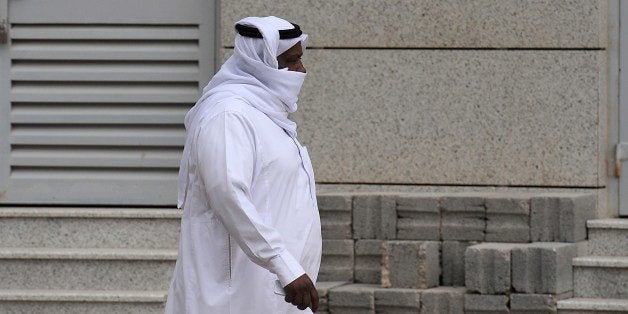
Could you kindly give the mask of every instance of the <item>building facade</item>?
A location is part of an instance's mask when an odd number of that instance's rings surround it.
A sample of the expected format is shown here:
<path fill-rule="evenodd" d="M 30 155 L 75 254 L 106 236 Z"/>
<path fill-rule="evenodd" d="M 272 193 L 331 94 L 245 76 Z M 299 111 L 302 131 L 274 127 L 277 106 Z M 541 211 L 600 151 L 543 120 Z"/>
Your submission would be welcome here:
<path fill-rule="evenodd" d="M 628 289 L 623 286 L 604 286 L 608 281 L 628 282 L 627 244 L 621 230 L 628 230 L 625 221 L 586 221 L 628 215 L 628 70 L 628 20 L 628 3 L 615 0 L 454 0 L 440 1 L 406 0 L 273 1 L 257 0 L 108 0 L 0 0 L 0 279 L 0 311 L 67 313 L 124 311 L 142 313 L 162 311 L 164 294 L 176 255 L 180 211 L 175 209 L 178 166 L 185 135 L 182 118 L 233 47 L 233 23 L 245 16 L 275 15 L 297 23 L 311 36 L 304 59 L 308 74 L 295 115 L 300 140 L 309 148 L 316 175 L 324 237 L 321 293 L 326 311 L 358 313 L 419 310 L 428 313 L 557 311 L 556 301 L 563 299 L 562 313 L 578 313 L 578 309 L 628 312 Z M 577 297 L 600 300 L 582 305 Z"/>
<path fill-rule="evenodd" d="M 306 60 L 309 72 L 296 118 L 302 140 L 311 147 L 318 182 L 324 188 L 362 186 L 437 187 L 451 189 L 588 189 L 599 194 L 599 216 L 618 216 L 621 176 L 616 176 L 616 145 L 626 138 L 620 136 L 626 99 L 619 100 L 620 10 L 618 1 L 392 1 L 289 2 L 237 1 L 144 4 L 138 0 L 121 5 L 67 1 L 48 7 L 26 1 L 4 3 L 9 41 L 1 46 L 2 93 L 0 133 L 0 187 L 2 203 L 158 205 L 171 205 L 174 201 L 174 179 L 184 132 L 181 123 L 184 114 L 233 45 L 233 23 L 245 15 L 277 15 L 300 23 L 311 35 Z"/>

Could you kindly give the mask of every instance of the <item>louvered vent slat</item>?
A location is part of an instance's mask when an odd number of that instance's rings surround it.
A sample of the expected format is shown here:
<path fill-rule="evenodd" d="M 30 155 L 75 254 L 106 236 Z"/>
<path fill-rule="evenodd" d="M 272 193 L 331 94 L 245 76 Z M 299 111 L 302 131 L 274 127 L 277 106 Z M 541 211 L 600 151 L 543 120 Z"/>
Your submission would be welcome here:
<path fill-rule="evenodd" d="M 179 104 L 164 104 L 160 105 L 148 103 L 136 104 L 128 104 L 120 103 L 116 104 L 106 103 L 83 103 L 73 104 L 67 103 L 63 104 L 55 103 L 14 103 L 12 110 L 11 122 L 15 124 L 35 123 L 40 124 L 93 124 L 97 123 L 104 124 L 146 124 L 181 125 L 188 107 Z"/>
<path fill-rule="evenodd" d="M 11 62 L 11 115 L 10 152 L 11 178 L 15 186 L 39 188 L 57 182 L 78 186 L 108 188 L 101 182 L 109 182 L 111 191 L 119 190 L 128 185 L 136 187 L 148 182 L 170 186 L 174 185 L 185 134 L 183 119 L 186 112 L 199 96 L 199 31 L 197 25 L 157 25 L 13 24 L 12 29 Z"/>
<path fill-rule="evenodd" d="M 85 126 L 81 125 L 30 125 L 14 124 L 11 133 L 11 144 L 50 145 L 105 145 L 110 146 L 119 145 L 152 146 L 156 145 L 165 146 L 180 146 L 183 144 L 185 133 L 183 126 L 153 126 L 119 125 L 102 126 L 92 125 Z"/>
<path fill-rule="evenodd" d="M 42 167 L 13 167 L 12 172 L 12 177 L 18 185 L 21 183 L 29 184 L 28 180 L 45 180 L 51 182 L 62 180 L 81 180 L 85 178 L 93 178 L 96 180 L 90 180 L 93 185 L 97 188 L 103 186 L 96 181 L 100 180 L 109 180 L 122 182 L 127 181 L 137 181 L 139 185 L 141 181 L 146 180 L 161 181 L 159 180 L 171 181 L 176 180 L 177 174 L 167 169 L 127 168 L 78 168 L 74 167 L 68 168 Z M 83 182 L 78 181 L 79 184 L 87 184 Z"/>
<path fill-rule="evenodd" d="M 74 81 L 115 82 L 125 81 L 132 82 L 158 82 L 162 81 L 177 82 L 189 82 L 193 85 L 197 83 L 199 75 L 197 63 L 189 61 L 173 62 L 147 62 L 103 61 L 91 62 L 87 61 L 79 62 L 75 61 L 15 60 L 11 68 L 11 79 L 15 81 L 48 81 L 52 82 L 65 81 Z"/>
<path fill-rule="evenodd" d="M 87 40 L 12 40 L 11 59 L 60 60 L 168 60 L 193 61 L 198 59 L 198 43 L 194 41 L 175 41 L 171 40 L 157 41 L 117 41 L 111 40 L 107 41 Z"/>
<path fill-rule="evenodd" d="M 14 25 L 11 31 L 13 39 L 40 39 L 49 40 L 54 39 L 63 40 L 72 39 L 76 40 L 80 39 L 85 40 L 193 40 L 197 40 L 199 35 L 197 26 L 191 25 L 85 25 L 76 24 L 56 25 L 21 24 L 23 25 Z"/>
<path fill-rule="evenodd" d="M 124 167 L 135 168 L 139 167 L 148 168 L 170 168 L 177 167 L 181 153 L 179 147 L 173 147 L 169 148 L 163 147 L 103 147 L 51 146 L 43 145 L 41 146 L 15 146 L 11 153 L 11 161 L 13 165 L 18 166 L 49 167 L 88 167 L 98 165 L 101 167 Z"/>
<path fill-rule="evenodd" d="M 160 82 L 153 83 L 145 82 L 92 82 L 88 83 L 80 82 L 36 82 L 14 81 L 12 88 L 11 102 L 18 102 L 118 102 L 171 103 L 175 102 L 184 103 L 194 103 L 198 96 L 198 88 L 196 83 L 177 83 L 173 82 L 164 84 Z"/>

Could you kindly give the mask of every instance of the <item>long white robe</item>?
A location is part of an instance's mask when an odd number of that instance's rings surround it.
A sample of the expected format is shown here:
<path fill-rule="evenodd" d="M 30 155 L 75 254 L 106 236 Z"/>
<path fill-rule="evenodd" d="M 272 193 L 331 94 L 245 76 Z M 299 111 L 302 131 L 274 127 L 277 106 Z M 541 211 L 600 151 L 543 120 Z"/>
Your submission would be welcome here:
<path fill-rule="evenodd" d="M 166 313 L 178 314 L 209 313 L 227 314 L 262 313 L 311 313 L 310 309 L 301 312 L 294 306 L 285 302 L 277 289 L 278 283 L 283 287 L 305 272 L 315 283 L 320 265 L 321 249 L 320 221 L 316 203 L 313 172 L 307 150 L 266 115 L 237 97 L 222 100 L 205 112 L 193 134 L 189 155 L 189 175 L 181 227 L 179 253 L 168 295 Z"/>

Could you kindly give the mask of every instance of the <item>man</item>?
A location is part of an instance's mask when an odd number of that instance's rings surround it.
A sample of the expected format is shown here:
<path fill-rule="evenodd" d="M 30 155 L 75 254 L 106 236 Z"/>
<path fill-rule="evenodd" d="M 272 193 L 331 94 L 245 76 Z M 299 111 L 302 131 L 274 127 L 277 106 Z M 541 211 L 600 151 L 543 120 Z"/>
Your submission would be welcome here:
<path fill-rule="evenodd" d="M 202 97 L 185 117 L 187 135 L 179 176 L 179 207 L 183 209 L 179 253 L 168 295 L 165 313 L 270 313 L 299 313 L 317 311 L 318 295 L 314 285 L 320 264 L 322 242 L 313 173 L 307 150 L 296 139 L 296 123 L 288 119 L 288 114 L 297 110 L 298 95 L 306 74 L 301 58 L 308 39 L 298 26 L 273 16 L 245 18 L 237 23 L 234 52 L 204 89 Z"/>

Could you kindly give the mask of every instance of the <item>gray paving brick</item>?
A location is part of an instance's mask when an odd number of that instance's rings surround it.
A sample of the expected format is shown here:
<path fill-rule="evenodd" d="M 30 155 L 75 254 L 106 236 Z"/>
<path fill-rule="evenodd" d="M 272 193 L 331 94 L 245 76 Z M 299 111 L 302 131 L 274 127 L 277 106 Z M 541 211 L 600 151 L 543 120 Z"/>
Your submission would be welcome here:
<path fill-rule="evenodd" d="M 465 241 L 443 241 L 441 245 L 441 254 L 442 268 L 441 285 L 446 286 L 465 286 L 465 252 L 467 247 L 478 244 L 476 241 L 469 242 Z"/>
<path fill-rule="evenodd" d="M 318 277 L 318 281 L 353 281 L 354 253 L 354 240 L 335 240 L 323 239 L 322 248 L 322 256 L 321 265 Z"/>
<path fill-rule="evenodd" d="M 508 296 L 504 295 L 490 295 L 470 294 L 466 294 L 464 304 L 464 310 L 466 314 L 487 313 L 502 313 L 506 314 L 510 312 L 508 306 L 509 300 Z"/>
<path fill-rule="evenodd" d="M 525 243 L 530 241 L 530 198 L 524 195 L 518 196 L 507 196 L 498 195 L 486 198 L 486 213 L 487 217 L 485 241 L 490 242 L 504 242 Z"/>
<path fill-rule="evenodd" d="M 380 287 L 376 285 L 354 284 L 350 284 L 331 289 L 328 291 L 328 301 L 330 313 L 357 314 L 374 314 L 375 312 L 374 291 Z"/>
<path fill-rule="evenodd" d="M 483 294 L 504 294 L 510 291 L 511 287 L 511 251 L 518 244 L 494 243 L 484 243 L 468 247 L 465 253 L 465 286 L 472 292 L 477 292 Z"/>
<path fill-rule="evenodd" d="M 355 244 L 355 263 L 354 272 L 355 282 L 361 283 L 381 284 L 381 279 L 382 255 L 383 251 L 382 245 L 383 240 L 372 240 L 368 239 L 366 240 L 357 240 Z"/>
<path fill-rule="evenodd" d="M 318 195 L 317 198 L 321 222 L 322 236 L 326 239 L 352 239 L 352 199 L 351 195 Z"/>
<path fill-rule="evenodd" d="M 317 194 L 317 201 L 319 209 L 326 210 L 339 210 L 344 211 L 351 210 L 352 202 L 352 195 L 348 194 Z"/>
<path fill-rule="evenodd" d="M 578 242 L 587 239 L 586 221 L 595 218 L 596 212 L 596 197 L 592 194 L 547 194 L 531 198 L 530 239 L 534 242 Z"/>
<path fill-rule="evenodd" d="M 390 195 L 383 195 L 380 197 L 381 215 L 381 226 L 380 237 L 383 239 L 395 239 L 396 237 L 397 224 L 396 203 L 396 196 Z"/>
<path fill-rule="evenodd" d="M 421 314 L 462 314 L 464 306 L 464 298 L 466 291 L 466 289 L 462 287 L 439 287 L 423 290 L 421 297 Z"/>
<path fill-rule="evenodd" d="M 334 282 L 323 282 L 319 281 L 316 283 L 316 287 L 319 297 L 319 308 L 317 313 L 323 313 L 329 311 L 328 302 L 328 294 L 329 290 L 342 286 L 347 284 L 347 282 L 340 282 L 342 281 Z"/>
<path fill-rule="evenodd" d="M 353 197 L 353 237 L 356 239 L 394 239 L 396 235 L 396 212 L 394 196 L 368 195 L 361 195 Z"/>
<path fill-rule="evenodd" d="M 440 269 L 439 260 L 439 242 L 431 241 L 384 241 L 383 248 L 382 287 L 423 289 L 437 286 L 439 282 Z"/>
<path fill-rule="evenodd" d="M 414 195 L 400 196 L 396 199 L 397 221 L 397 238 L 411 240 L 440 240 L 441 233 L 440 196 L 433 194 L 422 194 L 420 195 Z"/>
<path fill-rule="evenodd" d="M 376 313 L 396 314 L 419 313 L 421 305 L 420 298 L 422 290 L 414 289 L 407 289 L 392 288 L 388 289 L 381 289 L 375 290 L 375 307 Z"/>
<path fill-rule="evenodd" d="M 483 241 L 485 237 L 486 221 L 485 198 L 475 195 L 457 195 L 453 196 L 446 196 L 441 199 L 441 240 L 478 241 Z"/>
<path fill-rule="evenodd" d="M 577 256 L 577 248 L 576 244 L 561 243 L 542 243 L 538 242 L 515 248 L 512 251 L 512 285 L 515 291 L 523 293 L 534 293 L 538 294 L 555 293 L 563 293 L 573 290 L 573 279 L 572 262 L 573 258 Z"/>
<path fill-rule="evenodd" d="M 353 235 L 355 239 L 377 239 L 380 233 L 381 217 L 380 197 L 375 195 L 362 195 L 354 197 L 353 202 Z"/>

